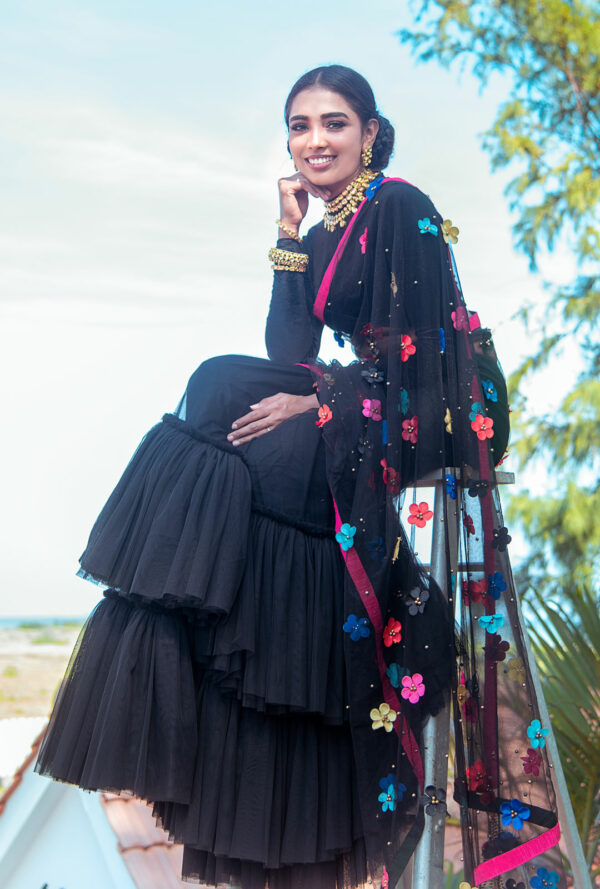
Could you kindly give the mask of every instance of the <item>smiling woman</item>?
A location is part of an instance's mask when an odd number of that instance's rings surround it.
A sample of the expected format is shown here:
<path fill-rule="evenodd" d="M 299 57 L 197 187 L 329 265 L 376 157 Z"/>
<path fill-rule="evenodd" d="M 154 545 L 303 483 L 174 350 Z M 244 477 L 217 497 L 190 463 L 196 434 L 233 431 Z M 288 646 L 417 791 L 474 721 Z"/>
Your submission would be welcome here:
<path fill-rule="evenodd" d="M 494 467 L 505 450 L 506 392 L 489 337 L 466 311 L 450 246 L 459 233 L 418 188 L 381 174 L 393 150 L 393 126 L 378 112 L 369 84 L 351 68 L 331 66 L 310 71 L 295 84 L 286 102 L 289 147 L 298 172 L 280 180 L 280 238 L 270 253 L 275 277 L 266 333 L 269 360 L 232 355 L 209 359 L 193 373 L 176 413 L 167 415 L 145 436 L 93 527 L 79 574 L 107 586 L 103 599 L 87 621 L 61 688 L 39 756 L 37 771 L 90 789 L 127 790 L 153 802 L 157 820 L 184 846 L 183 875 L 209 885 L 224 883 L 248 889 L 348 889 L 376 880 L 395 886 L 418 841 L 425 817 L 445 817 L 445 789 L 425 787 L 421 747 L 422 722 L 456 689 L 457 798 L 463 810 L 467 875 L 485 866 L 486 880 L 519 867 L 551 844 L 553 815 L 543 739 L 539 780 L 524 776 L 513 738 L 539 715 L 525 667 L 518 686 L 497 669 L 509 649 L 526 664 L 506 550 L 508 541 L 495 491 Z M 465 527 L 461 568 L 466 586 L 458 610 L 463 631 L 456 659 L 452 610 L 410 546 L 401 521 L 401 506 L 411 484 L 433 470 L 446 474 L 448 514 L 462 511 Z M 324 324 L 356 355 L 348 366 L 318 362 Z M 325 220 L 299 236 L 310 196 L 325 200 Z M 426 501 L 410 504 L 409 526 L 425 527 L 433 515 Z M 514 833 L 496 842 L 508 795 Z M 449 567 L 445 581 L 448 590 L 462 589 Z"/>

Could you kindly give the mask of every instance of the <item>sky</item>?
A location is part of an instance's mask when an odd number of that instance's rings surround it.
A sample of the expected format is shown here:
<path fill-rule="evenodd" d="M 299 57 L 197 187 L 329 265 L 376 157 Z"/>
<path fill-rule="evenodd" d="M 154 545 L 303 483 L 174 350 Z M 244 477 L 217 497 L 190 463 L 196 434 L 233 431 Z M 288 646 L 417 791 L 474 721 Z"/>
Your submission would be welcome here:
<path fill-rule="evenodd" d="M 358 68 L 372 84 L 380 109 L 397 127 L 396 149 L 387 173 L 417 184 L 461 230 L 455 251 L 467 302 L 493 330 L 498 354 L 508 374 L 532 346 L 514 314 L 523 302 L 543 303 L 542 278 L 568 278 L 571 270 L 565 257 L 546 257 L 537 276 L 512 246 L 511 219 L 503 192 L 508 174 L 493 173 L 480 141 L 508 87 L 499 77 L 482 93 L 470 74 L 415 63 L 394 32 L 414 22 L 407 2 L 340 0 L 294 4 L 232 0 L 78 0 L 4 0 L 0 13 L 3 71 L 0 87 L 0 186 L 0 375 L 5 416 L 0 445 L 2 474 L 0 615 L 86 615 L 98 599 L 100 590 L 74 576 L 91 526 L 144 432 L 176 405 L 195 366 L 214 354 L 238 353 L 264 356 L 264 323 L 270 298 L 271 274 L 266 256 L 276 237 L 277 178 L 294 172 L 287 154 L 282 111 L 287 92 L 299 75 L 316 65 L 337 62 Z M 319 221 L 323 204 L 313 202 L 307 224 Z M 557 371 L 550 382 L 553 398 L 565 383 Z M 322 357 L 340 353 L 326 338 Z M 512 556 L 525 556 L 526 540 L 519 540 Z"/>

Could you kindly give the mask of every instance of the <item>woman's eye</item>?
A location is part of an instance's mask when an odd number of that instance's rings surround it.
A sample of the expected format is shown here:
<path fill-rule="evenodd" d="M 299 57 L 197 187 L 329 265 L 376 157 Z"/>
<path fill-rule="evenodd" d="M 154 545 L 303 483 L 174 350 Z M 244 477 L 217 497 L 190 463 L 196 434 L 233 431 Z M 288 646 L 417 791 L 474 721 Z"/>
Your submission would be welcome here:
<path fill-rule="evenodd" d="M 291 131 L 298 132 L 302 131 L 306 129 L 306 125 L 301 123 L 296 123 L 291 126 Z"/>
<path fill-rule="evenodd" d="M 345 123 L 342 121 L 330 121 L 328 125 L 329 126 L 335 129 L 340 129 L 344 127 Z"/>

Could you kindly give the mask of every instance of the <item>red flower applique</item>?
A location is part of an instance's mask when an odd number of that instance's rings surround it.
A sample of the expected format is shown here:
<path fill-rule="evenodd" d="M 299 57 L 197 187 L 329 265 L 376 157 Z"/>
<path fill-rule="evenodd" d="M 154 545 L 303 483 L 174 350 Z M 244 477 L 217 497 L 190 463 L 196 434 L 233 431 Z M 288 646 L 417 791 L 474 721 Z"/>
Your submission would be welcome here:
<path fill-rule="evenodd" d="M 487 580 L 483 579 L 480 581 L 463 581 L 463 597 L 465 604 L 478 603 L 484 600 L 487 596 Z"/>
<path fill-rule="evenodd" d="M 361 246 L 361 253 L 365 255 L 367 243 L 367 228 L 365 228 L 364 232 L 359 238 L 359 242 Z"/>
<path fill-rule="evenodd" d="M 492 418 L 478 414 L 471 423 L 472 428 L 476 433 L 479 440 L 484 441 L 487 439 L 492 438 L 494 434 L 493 425 L 494 422 Z"/>
<path fill-rule="evenodd" d="M 407 335 L 401 335 L 401 343 L 400 347 L 401 351 L 401 360 L 404 362 L 408 361 L 409 357 L 416 353 L 416 346 L 414 345 L 411 337 Z"/>
<path fill-rule="evenodd" d="M 401 640 L 401 622 L 393 618 L 390 618 L 383 632 L 383 641 L 385 646 L 389 647 L 400 642 Z"/>
<path fill-rule="evenodd" d="M 486 644 L 483 649 L 489 660 L 496 662 L 504 661 L 506 657 L 506 653 L 510 648 L 510 643 L 502 639 L 502 637 L 497 633 L 491 634 L 487 633 L 486 636 Z"/>
<path fill-rule="evenodd" d="M 485 806 L 491 805 L 495 798 L 495 785 L 492 780 L 492 779 L 486 776 L 482 781 L 480 781 L 475 789 L 480 798 L 481 804 Z"/>
<path fill-rule="evenodd" d="M 478 719 L 478 705 L 476 700 L 471 697 L 466 700 L 464 708 L 465 717 L 467 721 L 472 723 L 476 723 Z"/>
<path fill-rule="evenodd" d="M 390 493 L 395 494 L 399 493 L 400 489 L 400 477 L 398 472 L 394 469 L 388 466 L 386 458 L 380 460 L 380 464 L 383 468 L 383 481 Z"/>
<path fill-rule="evenodd" d="M 466 773 L 467 771 L 468 785 L 470 790 L 476 790 L 477 785 L 487 777 L 485 768 L 482 761 L 479 760 L 471 766 L 467 768 Z"/>
<path fill-rule="evenodd" d="M 416 443 L 418 436 L 418 416 L 413 417 L 402 421 L 402 439 L 412 443 Z"/>
<path fill-rule="evenodd" d="M 526 774 L 532 774 L 537 777 L 539 776 L 539 772 L 542 761 L 542 756 L 538 751 L 532 748 L 528 748 L 526 757 L 521 757 L 523 764 L 523 769 Z"/>
<path fill-rule="evenodd" d="M 323 427 L 325 423 L 331 420 L 333 415 L 331 410 L 327 404 L 324 404 L 318 408 L 318 419 L 315 424 L 320 427 Z"/>
<path fill-rule="evenodd" d="M 470 515 L 465 515 L 463 518 L 463 524 L 466 529 L 468 535 L 470 534 L 475 535 L 475 528 L 474 524 L 473 519 Z"/>
<path fill-rule="evenodd" d="M 424 501 L 419 503 L 414 503 L 409 506 L 409 510 L 410 514 L 408 518 L 408 523 L 413 524 L 420 528 L 425 527 L 426 523 L 434 516 L 427 502 Z"/>

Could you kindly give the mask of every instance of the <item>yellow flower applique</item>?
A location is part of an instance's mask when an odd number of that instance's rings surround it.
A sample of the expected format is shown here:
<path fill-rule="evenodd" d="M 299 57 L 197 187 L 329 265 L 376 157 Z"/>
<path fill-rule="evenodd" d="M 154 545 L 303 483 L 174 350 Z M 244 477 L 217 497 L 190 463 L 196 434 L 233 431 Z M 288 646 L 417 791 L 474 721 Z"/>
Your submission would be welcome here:
<path fill-rule="evenodd" d="M 525 669 L 521 657 L 512 657 L 507 663 L 507 670 L 506 670 L 509 679 L 523 683 L 525 680 Z"/>
<path fill-rule="evenodd" d="M 458 240 L 459 229 L 455 226 L 452 225 L 452 220 L 448 219 L 443 221 L 441 228 L 444 240 L 447 243 L 456 244 Z"/>
<path fill-rule="evenodd" d="M 392 731 L 394 723 L 397 717 L 397 712 L 392 709 L 387 703 L 383 702 L 378 708 L 373 708 L 370 712 L 370 717 L 373 722 L 372 729 L 375 730 L 383 727 L 386 732 Z"/>

